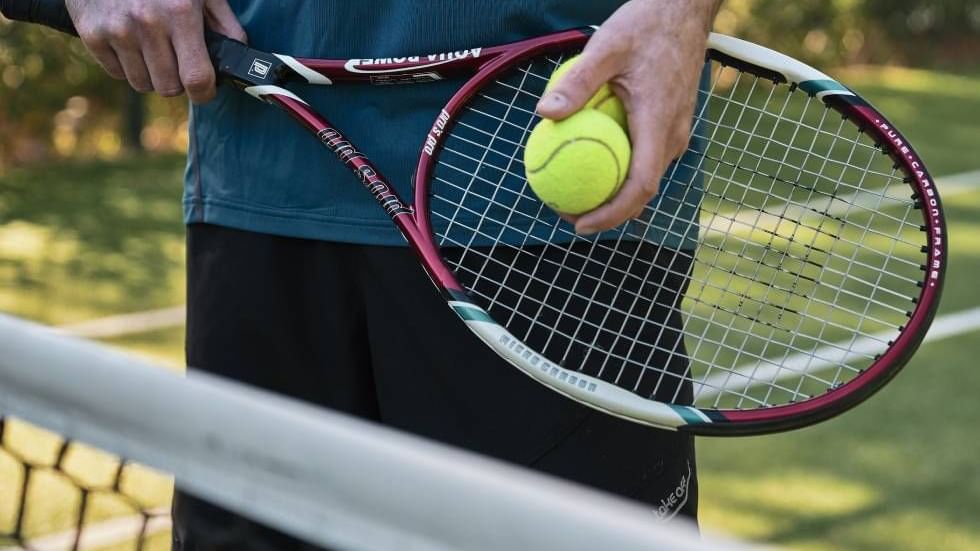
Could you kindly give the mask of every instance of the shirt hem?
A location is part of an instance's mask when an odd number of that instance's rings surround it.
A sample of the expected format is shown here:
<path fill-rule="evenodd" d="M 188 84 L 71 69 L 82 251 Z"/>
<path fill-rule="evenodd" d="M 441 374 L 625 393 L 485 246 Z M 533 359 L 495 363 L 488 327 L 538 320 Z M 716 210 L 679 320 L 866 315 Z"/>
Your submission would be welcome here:
<path fill-rule="evenodd" d="M 184 201 L 184 224 L 205 223 L 259 233 L 289 237 L 356 244 L 390 246 L 407 246 L 406 240 L 391 222 L 380 220 L 352 219 L 347 221 L 313 215 L 308 212 L 278 212 L 266 209 L 245 208 L 209 199 Z"/>
<path fill-rule="evenodd" d="M 231 203 L 211 198 L 199 199 L 184 200 L 184 224 L 203 223 L 260 233 L 297 238 L 365 245 L 406 247 L 408 243 L 395 226 L 388 220 L 346 218 L 342 219 L 313 214 L 308 211 L 265 209 Z M 683 250 L 693 250 L 697 243 L 695 238 L 684 238 L 672 232 L 660 239 L 651 239 L 648 233 L 646 238 L 660 246 Z M 642 240 L 641 235 L 629 231 L 627 240 Z M 555 239 L 559 243 L 565 240 Z"/>

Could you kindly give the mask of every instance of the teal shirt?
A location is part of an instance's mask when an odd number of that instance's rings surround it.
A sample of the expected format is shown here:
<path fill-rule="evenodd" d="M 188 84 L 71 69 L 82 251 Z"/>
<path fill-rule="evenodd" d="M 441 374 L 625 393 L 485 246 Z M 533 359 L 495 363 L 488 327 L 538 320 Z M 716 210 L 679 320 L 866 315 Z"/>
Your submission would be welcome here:
<path fill-rule="evenodd" d="M 183 204 L 186 223 L 202 222 L 247 230 L 294 237 L 378 245 L 404 245 L 404 240 L 375 201 L 341 163 L 282 112 L 230 87 L 220 87 L 217 98 L 206 105 L 192 107 L 189 151 Z M 494 3 L 477 0 L 430 0 L 423 2 L 384 0 L 353 2 L 330 0 L 230 0 L 248 34 L 251 45 L 262 50 L 295 56 L 339 59 L 381 57 L 502 44 L 555 31 L 601 23 L 624 2 L 617 0 L 502 0 Z M 451 81 L 392 87 L 352 84 L 328 86 L 297 85 L 293 89 L 339 128 L 372 159 L 405 199 L 411 200 L 411 179 L 423 140 L 439 112 L 461 83 Z"/>

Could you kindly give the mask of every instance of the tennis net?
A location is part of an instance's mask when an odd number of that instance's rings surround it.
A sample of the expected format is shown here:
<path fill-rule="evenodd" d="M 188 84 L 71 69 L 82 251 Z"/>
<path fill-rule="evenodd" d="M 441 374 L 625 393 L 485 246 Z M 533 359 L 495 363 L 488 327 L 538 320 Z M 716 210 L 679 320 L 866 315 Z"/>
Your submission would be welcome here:
<path fill-rule="evenodd" d="M 182 377 L 106 347 L 61 335 L 44 327 L 0 314 L 0 550 L 170 549 L 169 506 L 174 475 L 187 491 L 232 510 L 252 520 L 320 546 L 341 549 L 646 549 L 745 549 L 739 544 L 694 535 L 687 527 L 657 524 L 647 509 L 599 493 L 238 384 L 197 373 Z M 221 548 L 250 550 L 246 533 L 240 543 Z"/>

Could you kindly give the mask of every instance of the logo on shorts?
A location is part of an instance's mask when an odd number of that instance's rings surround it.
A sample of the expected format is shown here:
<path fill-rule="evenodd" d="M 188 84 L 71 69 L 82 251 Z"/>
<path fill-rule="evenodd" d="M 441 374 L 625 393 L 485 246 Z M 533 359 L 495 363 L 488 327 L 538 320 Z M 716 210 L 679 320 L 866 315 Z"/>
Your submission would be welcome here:
<path fill-rule="evenodd" d="M 264 79 L 268 76 L 268 73 L 271 68 L 272 64 L 266 61 L 259 59 L 254 59 L 248 73 L 251 76 Z"/>
<path fill-rule="evenodd" d="M 676 487 L 674 488 L 660 500 L 657 509 L 655 510 L 658 520 L 664 522 L 673 519 L 684 507 L 687 503 L 689 498 L 689 492 L 692 475 L 692 467 L 690 462 L 687 462 L 687 473 L 681 476 Z"/>

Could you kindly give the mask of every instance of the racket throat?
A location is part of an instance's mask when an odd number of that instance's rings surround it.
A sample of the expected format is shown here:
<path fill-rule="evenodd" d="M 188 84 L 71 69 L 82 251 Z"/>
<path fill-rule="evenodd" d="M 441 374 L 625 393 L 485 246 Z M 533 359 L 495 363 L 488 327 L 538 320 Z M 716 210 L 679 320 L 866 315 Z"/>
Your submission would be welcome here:
<path fill-rule="evenodd" d="M 405 204 L 384 177 L 352 143 L 342 134 L 338 130 L 328 126 L 318 131 L 317 136 L 321 143 L 331 151 L 341 161 L 350 169 L 390 217 L 394 219 L 402 215 L 412 215 L 414 211 L 411 206 Z"/>

